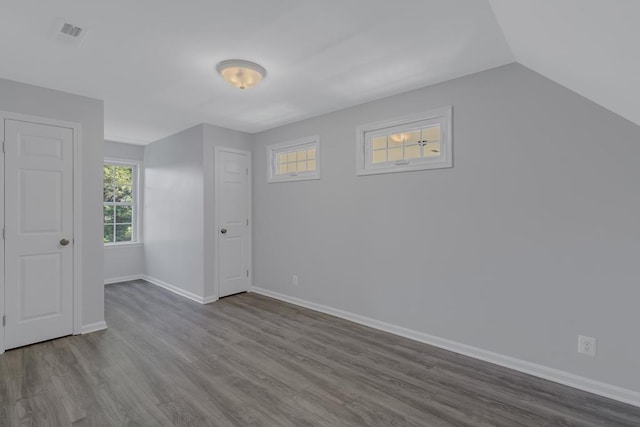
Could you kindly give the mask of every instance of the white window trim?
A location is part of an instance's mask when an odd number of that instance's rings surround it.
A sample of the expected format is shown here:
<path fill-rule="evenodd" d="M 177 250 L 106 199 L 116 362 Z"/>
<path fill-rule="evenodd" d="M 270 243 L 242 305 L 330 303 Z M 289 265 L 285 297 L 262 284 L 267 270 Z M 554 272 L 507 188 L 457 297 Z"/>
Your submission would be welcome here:
<path fill-rule="evenodd" d="M 134 201 L 133 204 L 133 215 L 132 224 L 134 224 L 134 233 L 132 236 L 132 240 L 127 242 L 118 242 L 104 243 L 105 248 L 129 247 L 142 246 L 141 220 L 142 216 L 140 197 L 140 181 L 142 165 L 142 162 L 134 160 L 117 158 L 104 158 L 103 164 L 108 165 L 106 164 L 125 166 L 131 166 L 135 167 L 134 178 L 132 193 Z M 103 229 L 104 227 L 104 218 L 103 220 Z"/>
<path fill-rule="evenodd" d="M 320 137 L 315 135 L 295 140 L 274 144 L 267 146 L 267 182 L 272 183 L 298 181 L 311 180 L 317 180 L 321 178 L 320 143 Z M 301 172 L 293 174 L 279 175 L 275 175 L 275 164 L 276 160 L 275 153 L 284 150 L 293 148 L 297 146 L 307 145 L 305 144 L 315 144 L 316 150 L 316 170 L 311 172 Z"/>
<path fill-rule="evenodd" d="M 135 241 L 136 242 L 131 241 L 129 242 L 120 242 L 106 243 L 104 244 L 105 248 L 105 249 L 120 248 L 126 247 L 130 248 L 139 247 L 143 247 L 143 242 Z"/>
<path fill-rule="evenodd" d="M 378 174 L 447 168 L 452 167 L 452 106 L 440 108 L 383 121 L 362 125 L 357 128 L 356 151 L 356 174 L 360 176 Z M 399 164 L 388 163 L 377 165 L 373 167 L 367 165 L 367 147 L 366 134 L 375 132 L 386 133 L 385 129 L 402 126 L 409 126 L 415 122 L 432 121 L 441 125 L 441 155 L 433 159 L 423 159 L 411 161 L 404 161 Z"/>

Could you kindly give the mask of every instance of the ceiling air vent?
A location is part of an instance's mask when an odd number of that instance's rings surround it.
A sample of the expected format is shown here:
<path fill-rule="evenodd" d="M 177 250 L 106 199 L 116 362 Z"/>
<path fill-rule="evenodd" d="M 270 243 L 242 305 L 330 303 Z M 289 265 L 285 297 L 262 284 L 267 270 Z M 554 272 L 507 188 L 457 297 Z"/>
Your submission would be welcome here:
<path fill-rule="evenodd" d="M 57 42 L 63 44 L 70 46 L 80 46 L 86 37 L 89 30 L 87 26 L 78 23 L 74 24 L 70 23 L 68 19 L 60 18 L 55 18 L 49 31 L 50 37 Z"/>
<path fill-rule="evenodd" d="M 60 31 L 62 33 L 75 38 L 81 37 L 80 36 L 83 31 L 82 28 L 68 23 L 64 23 Z"/>

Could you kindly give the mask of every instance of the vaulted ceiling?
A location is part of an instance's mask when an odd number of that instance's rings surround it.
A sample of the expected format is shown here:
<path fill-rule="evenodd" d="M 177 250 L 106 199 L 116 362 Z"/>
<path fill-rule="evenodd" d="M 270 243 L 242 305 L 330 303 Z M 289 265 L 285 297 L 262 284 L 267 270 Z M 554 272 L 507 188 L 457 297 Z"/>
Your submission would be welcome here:
<path fill-rule="evenodd" d="M 0 77 L 105 100 L 105 137 L 119 141 L 147 143 L 202 122 L 249 132 L 254 132 L 517 61 L 640 124 L 640 109 L 636 94 L 640 88 L 640 59 L 634 44 L 640 34 L 632 18 L 639 16 L 640 7 L 635 0 L 302 0 L 246 0 L 242 2 L 207 0 L 107 0 L 3 0 L 0 4 Z M 243 92 L 225 83 L 215 72 L 215 63 L 230 58 L 250 59 L 268 68 L 268 77 L 257 87 Z M 62 21 L 86 28 L 87 33 L 81 44 L 62 42 L 58 34 Z"/>
<path fill-rule="evenodd" d="M 515 58 L 518 62 L 595 102 L 640 125 L 640 1 L 636 0 L 491 0 L 491 4 Z"/>

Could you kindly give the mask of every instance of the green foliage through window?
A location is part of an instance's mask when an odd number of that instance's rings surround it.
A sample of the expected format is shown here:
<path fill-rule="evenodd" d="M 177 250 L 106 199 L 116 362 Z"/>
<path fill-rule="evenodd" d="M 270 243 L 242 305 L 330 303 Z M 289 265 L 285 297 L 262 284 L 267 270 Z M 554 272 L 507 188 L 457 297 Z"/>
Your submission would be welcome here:
<path fill-rule="evenodd" d="M 133 191 L 135 166 L 126 166 L 110 164 L 105 164 L 103 168 L 103 187 L 104 243 L 110 243 L 125 242 L 132 241 L 134 218 L 135 214 L 134 209 Z"/>

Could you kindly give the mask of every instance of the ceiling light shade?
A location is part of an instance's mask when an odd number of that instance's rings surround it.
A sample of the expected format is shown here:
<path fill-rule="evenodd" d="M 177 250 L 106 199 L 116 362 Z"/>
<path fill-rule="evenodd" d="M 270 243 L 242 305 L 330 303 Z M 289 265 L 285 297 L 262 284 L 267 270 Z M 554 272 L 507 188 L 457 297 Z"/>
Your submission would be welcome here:
<path fill-rule="evenodd" d="M 250 88 L 258 84 L 266 75 L 266 71 L 264 67 L 252 62 L 243 60 L 232 59 L 223 61 L 217 64 L 216 69 L 219 73 L 228 83 L 241 89 Z"/>

